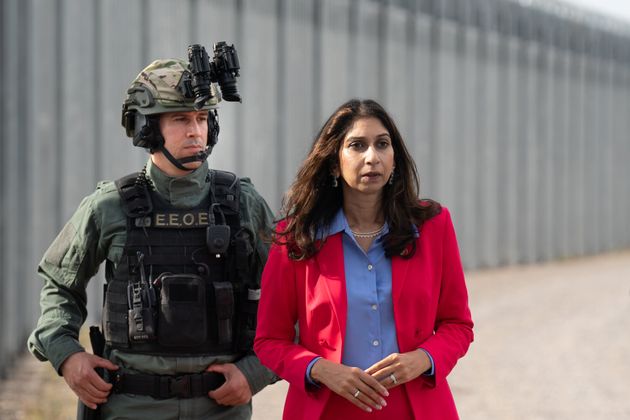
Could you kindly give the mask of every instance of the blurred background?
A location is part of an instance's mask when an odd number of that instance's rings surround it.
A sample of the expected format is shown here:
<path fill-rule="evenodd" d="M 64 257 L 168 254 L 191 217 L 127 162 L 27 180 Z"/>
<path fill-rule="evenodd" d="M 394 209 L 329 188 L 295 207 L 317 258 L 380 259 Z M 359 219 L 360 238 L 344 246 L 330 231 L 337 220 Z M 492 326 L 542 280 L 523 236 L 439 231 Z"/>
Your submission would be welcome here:
<path fill-rule="evenodd" d="M 600 8 L 622 2 L 597 2 L 582 8 L 551 0 L 189 0 L 1 0 L 0 5 L 1 50 L 0 75 L 0 205 L 0 376 L 5 376 L 13 361 L 25 350 L 25 339 L 37 320 L 40 280 L 34 271 L 44 251 L 84 196 L 93 191 L 99 179 L 115 179 L 142 168 L 148 154 L 132 146 L 119 122 L 124 92 L 138 72 L 154 58 L 185 57 L 188 44 L 201 43 L 210 51 L 215 41 L 234 43 L 240 56 L 242 104 L 222 102 L 220 109 L 220 140 L 209 160 L 211 167 L 233 171 L 251 179 L 273 209 L 278 211 L 282 197 L 319 128 L 336 107 L 351 97 L 376 98 L 392 113 L 419 168 L 422 196 L 434 198 L 451 209 L 467 271 L 588 256 L 630 247 L 630 37 L 630 26 L 620 12 L 613 18 Z M 100 319 L 101 273 L 90 287 L 90 320 Z"/>

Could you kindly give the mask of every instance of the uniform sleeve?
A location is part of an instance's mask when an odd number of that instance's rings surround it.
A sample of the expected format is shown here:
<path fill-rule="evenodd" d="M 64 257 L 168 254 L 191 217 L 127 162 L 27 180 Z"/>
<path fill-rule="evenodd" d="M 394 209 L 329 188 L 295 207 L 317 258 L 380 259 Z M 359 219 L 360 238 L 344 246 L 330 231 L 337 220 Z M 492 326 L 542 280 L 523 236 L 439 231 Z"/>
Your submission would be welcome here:
<path fill-rule="evenodd" d="M 473 338 L 473 323 L 468 303 L 468 296 L 454 228 L 448 210 L 443 208 L 445 215 L 443 229 L 441 276 L 440 292 L 434 329 L 434 334 L 420 346 L 431 355 L 434 363 L 434 375 L 421 377 L 430 387 L 434 387 L 445 379 L 460 358 L 466 353 Z"/>
<path fill-rule="evenodd" d="M 70 355 L 84 350 L 78 341 L 79 331 L 87 315 L 86 302 L 87 304 L 86 287 L 89 281 L 95 274 L 104 257 L 99 241 L 99 230 L 96 221 L 93 196 L 85 198 L 74 214 L 49 247 L 38 267 L 38 272 L 44 282 L 40 297 L 41 314 L 35 330 L 31 334 L 28 340 L 29 351 L 41 361 L 49 360 L 58 373 L 61 365 Z"/>
<path fill-rule="evenodd" d="M 255 395 L 268 385 L 273 383 L 280 379 L 270 370 L 262 365 L 260 361 L 256 355 L 250 354 L 238 360 L 235 364 L 241 371 L 244 375 L 249 383 L 252 395 Z"/>
<path fill-rule="evenodd" d="M 250 226 L 254 235 L 254 257 L 252 273 L 255 277 L 259 285 L 263 269 L 267 260 L 268 256 L 274 217 L 273 213 L 267 203 L 254 188 L 249 179 L 245 178 L 241 180 L 241 189 L 242 193 L 241 208 L 243 222 Z"/>
<path fill-rule="evenodd" d="M 260 284 L 263 270 L 268 257 L 270 240 L 274 217 L 272 212 L 265 200 L 258 193 L 249 180 L 246 178 L 241 180 L 241 188 L 242 196 L 241 205 L 242 221 L 250 227 L 254 235 L 254 255 L 252 261 L 251 272 L 255 279 L 255 284 Z M 259 392 L 266 386 L 280 380 L 273 372 L 263 365 L 251 349 L 250 353 L 236 362 L 235 365 L 241 370 L 248 381 L 253 395 Z"/>

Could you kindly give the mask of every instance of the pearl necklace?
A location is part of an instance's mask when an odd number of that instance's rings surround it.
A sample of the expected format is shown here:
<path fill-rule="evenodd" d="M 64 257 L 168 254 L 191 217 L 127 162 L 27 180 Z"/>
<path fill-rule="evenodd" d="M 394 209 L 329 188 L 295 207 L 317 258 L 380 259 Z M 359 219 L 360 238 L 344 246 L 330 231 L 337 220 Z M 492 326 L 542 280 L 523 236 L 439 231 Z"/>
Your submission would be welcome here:
<path fill-rule="evenodd" d="M 383 224 L 380 228 L 374 231 L 370 232 L 360 233 L 362 232 L 355 232 L 355 231 L 351 229 L 352 234 L 356 237 L 359 238 L 373 238 L 379 235 L 384 230 L 385 226 L 385 224 Z"/>

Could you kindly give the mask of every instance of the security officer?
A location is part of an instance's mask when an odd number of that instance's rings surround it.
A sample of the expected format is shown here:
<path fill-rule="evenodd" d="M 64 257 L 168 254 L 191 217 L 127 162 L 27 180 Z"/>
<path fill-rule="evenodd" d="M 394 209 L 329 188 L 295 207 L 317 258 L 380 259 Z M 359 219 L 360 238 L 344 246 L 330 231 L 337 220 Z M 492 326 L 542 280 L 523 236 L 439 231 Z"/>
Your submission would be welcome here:
<path fill-rule="evenodd" d="M 123 124 L 135 145 L 146 148 L 151 155 L 143 170 L 112 182 L 99 182 L 96 191 L 86 198 L 43 256 L 38 272 L 45 279 L 41 297 L 42 315 L 28 342 L 29 349 L 40 361 L 48 360 L 86 406 L 99 410 L 102 419 L 124 418 L 177 419 L 250 419 L 252 396 L 276 379 L 273 374 L 262 366 L 252 350 L 260 275 L 269 251 L 265 242 L 272 220 L 272 212 L 247 178 L 238 179 L 233 173 L 210 170 L 206 159 L 217 140 L 218 126 L 216 106 L 222 96 L 214 82 L 201 100 L 190 65 L 180 59 L 155 60 L 134 79 L 123 106 Z M 86 317 L 86 286 L 104 260 L 107 266 L 102 325 L 105 351 L 102 358 L 86 352 L 78 340 L 79 330 Z M 233 84 L 220 85 L 224 98 L 240 99 Z M 214 69 L 220 73 L 221 57 Z"/>

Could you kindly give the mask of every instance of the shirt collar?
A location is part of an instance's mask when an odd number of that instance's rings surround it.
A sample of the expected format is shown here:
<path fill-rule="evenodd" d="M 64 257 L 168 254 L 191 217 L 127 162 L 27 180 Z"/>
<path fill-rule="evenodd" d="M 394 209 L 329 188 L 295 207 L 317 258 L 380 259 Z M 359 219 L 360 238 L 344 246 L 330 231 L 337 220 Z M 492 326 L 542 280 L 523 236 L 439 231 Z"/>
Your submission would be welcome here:
<path fill-rule="evenodd" d="M 353 235 L 342 207 L 341 206 L 333 218 L 327 230 L 321 227 L 318 230 L 316 235 L 317 239 L 322 239 L 340 232 L 344 232 L 350 236 L 354 236 Z M 383 236 L 389 232 L 389 227 L 386 221 L 383 231 L 379 237 Z M 416 225 L 412 225 L 414 232 L 414 237 L 419 238 L 419 231 Z"/>
<path fill-rule="evenodd" d="M 153 183 L 157 192 L 170 204 L 176 207 L 193 207 L 199 204 L 207 196 L 210 186 L 209 182 L 207 182 L 209 169 L 207 161 L 204 161 L 200 167 L 193 171 L 181 177 L 173 177 L 166 174 L 160 169 L 149 159 L 147 166 L 147 176 Z"/>

